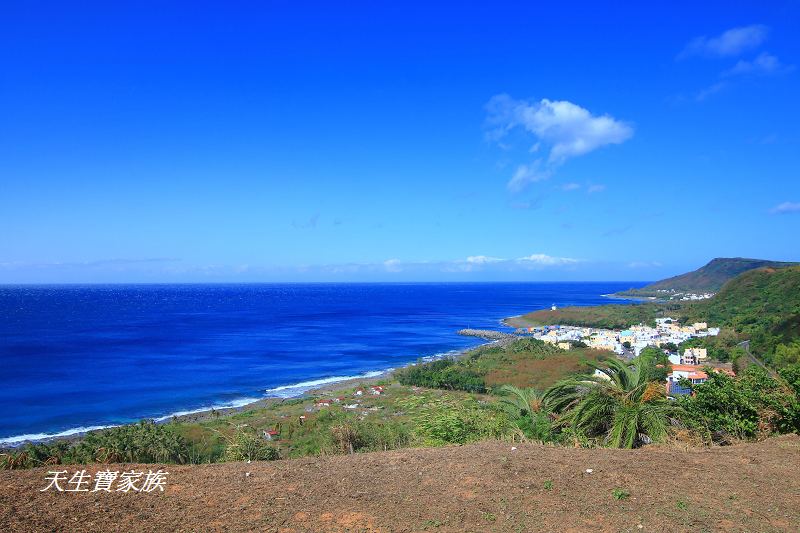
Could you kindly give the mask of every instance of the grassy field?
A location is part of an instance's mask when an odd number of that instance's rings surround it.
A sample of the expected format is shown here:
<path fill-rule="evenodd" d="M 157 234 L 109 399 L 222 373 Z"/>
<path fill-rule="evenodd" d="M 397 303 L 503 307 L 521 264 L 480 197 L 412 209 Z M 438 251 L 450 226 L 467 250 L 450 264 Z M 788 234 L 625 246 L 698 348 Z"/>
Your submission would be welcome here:
<path fill-rule="evenodd" d="M 510 364 L 495 368 L 486 375 L 486 384 L 493 388 L 506 384 L 514 385 L 520 387 L 531 387 L 541 391 L 547 389 L 565 376 L 587 372 L 587 361 L 600 362 L 614 356 L 611 352 L 581 348 L 554 354 L 545 358 L 537 359 L 527 357 L 524 352 L 509 354 Z"/>

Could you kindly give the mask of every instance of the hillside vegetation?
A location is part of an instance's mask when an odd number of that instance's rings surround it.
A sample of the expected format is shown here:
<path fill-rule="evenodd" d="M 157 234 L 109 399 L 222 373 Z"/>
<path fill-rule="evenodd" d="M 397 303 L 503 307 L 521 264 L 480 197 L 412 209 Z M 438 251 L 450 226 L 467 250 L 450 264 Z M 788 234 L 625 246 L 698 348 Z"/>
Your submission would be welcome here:
<path fill-rule="evenodd" d="M 698 293 L 705 292 L 716 292 L 726 283 L 730 280 L 745 272 L 760 268 L 782 268 L 798 264 L 795 263 L 743 258 L 715 258 L 704 266 L 694 271 L 662 280 L 648 285 L 639 289 L 631 289 L 619 294 L 635 296 L 657 296 L 659 291 L 682 291 Z"/>
<path fill-rule="evenodd" d="M 689 323 L 697 321 L 707 322 L 711 325 L 731 329 L 741 340 L 750 339 L 752 353 L 777 369 L 800 361 L 800 265 L 781 268 L 762 268 L 747 271 L 726 283 L 714 297 L 707 300 L 688 302 L 655 302 L 627 305 L 610 305 L 583 307 L 568 307 L 555 310 L 540 310 L 517 318 L 517 323 L 533 325 L 557 324 L 620 329 L 639 323 L 651 324 L 657 317 L 670 316 Z"/>
<path fill-rule="evenodd" d="M 775 366 L 781 367 L 794 362 L 800 362 L 800 346 L 796 346 L 800 338 L 800 266 L 779 269 L 763 268 L 744 273 L 725 285 L 714 298 L 707 301 L 683 305 L 680 313 L 688 320 L 706 320 L 712 324 L 730 327 L 751 341 L 751 351 Z"/>
<path fill-rule="evenodd" d="M 611 353 L 583 348 L 566 351 L 535 339 L 523 338 L 504 345 L 492 345 L 480 347 L 457 359 L 444 359 L 415 365 L 396 371 L 395 376 L 401 384 L 406 385 L 484 393 L 503 385 L 513 385 L 521 387 L 532 387 L 542 391 L 564 377 L 589 371 L 588 363 L 606 360 Z"/>

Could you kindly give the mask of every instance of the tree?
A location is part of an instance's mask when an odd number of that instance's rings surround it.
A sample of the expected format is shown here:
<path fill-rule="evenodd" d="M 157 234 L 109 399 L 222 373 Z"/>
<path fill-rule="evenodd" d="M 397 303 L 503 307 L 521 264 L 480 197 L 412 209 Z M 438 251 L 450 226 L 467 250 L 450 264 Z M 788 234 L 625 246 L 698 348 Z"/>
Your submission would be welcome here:
<path fill-rule="evenodd" d="M 665 350 L 669 351 L 671 353 L 677 353 L 678 351 L 678 345 L 672 342 L 665 342 L 667 343 L 662 343 L 660 347 Z"/>
<path fill-rule="evenodd" d="M 669 365 L 670 365 L 669 357 L 661 349 L 654 346 L 648 346 L 643 349 L 635 360 L 646 374 L 649 381 L 653 381 L 664 382 L 667 378 Z"/>
<path fill-rule="evenodd" d="M 532 388 L 525 389 L 510 385 L 504 385 L 498 391 L 501 396 L 500 404 L 508 414 L 511 421 L 526 437 L 545 442 L 552 440 L 553 434 L 552 421 L 544 399 L 544 395 Z"/>
<path fill-rule="evenodd" d="M 788 344 L 780 344 L 775 348 L 774 361 L 776 367 L 781 368 L 795 364 L 800 363 L 800 342 L 796 340 Z"/>
<path fill-rule="evenodd" d="M 561 413 L 561 423 L 570 425 L 575 432 L 596 438 L 613 447 L 630 448 L 663 439 L 676 411 L 666 397 L 664 384 L 651 381 L 642 361 L 636 361 L 630 365 L 618 360 L 608 360 L 605 367 L 589 362 L 590 367 L 600 371 L 600 375 L 596 375 L 586 378 L 574 378 L 561 381 L 547 391 L 544 400 L 556 412 Z"/>

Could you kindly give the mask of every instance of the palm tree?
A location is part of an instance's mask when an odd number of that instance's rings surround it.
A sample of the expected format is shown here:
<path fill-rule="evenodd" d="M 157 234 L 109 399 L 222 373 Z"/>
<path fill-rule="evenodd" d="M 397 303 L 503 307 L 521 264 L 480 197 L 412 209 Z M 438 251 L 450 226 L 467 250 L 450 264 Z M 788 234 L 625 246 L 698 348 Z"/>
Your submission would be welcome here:
<path fill-rule="evenodd" d="M 512 385 L 504 385 L 497 391 L 501 394 L 500 405 L 504 408 L 519 431 L 527 437 L 544 442 L 552 440 L 552 421 L 542 394 L 532 388 L 523 389 Z"/>
<path fill-rule="evenodd" d="M 600 437 L 608 445 L 619 448 L 629 448 L 659 440 L 666 436 L 668 426 L 672 421 L 675 408 L 667 397 L 663 383 L 648 380 L 650 373 L 646 362 L 634 362 L 630 364 L 614 359 L 605 362 L 606 367 L 590 362 L 590 367 L 600 372 L 588 378 L 573 378 L 561 381 L 547 391 L 543 398 L 555 412 L 562 413 L 561 421 L 565 424 L 570 424 L 575 431 L 590 437 Z"/>

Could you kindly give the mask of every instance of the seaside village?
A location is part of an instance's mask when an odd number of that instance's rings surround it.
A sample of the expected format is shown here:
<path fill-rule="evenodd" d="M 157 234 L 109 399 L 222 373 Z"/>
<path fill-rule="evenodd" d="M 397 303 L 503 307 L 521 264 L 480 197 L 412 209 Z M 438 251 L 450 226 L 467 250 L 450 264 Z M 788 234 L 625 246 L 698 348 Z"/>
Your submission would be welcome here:
<path fill-rule="evenodd" d="M 569 351 L 575 342 L 581 342 L 591 348 L 613 351 L 621 357 L 628 359 L 638 356 L 643 349 L 649 346 L 663 347 L 671 344 L 677 346 L 691 338 L 719 335 L 719 328 L 710 327 L 704 322 L 682 325 L 672 318 L 657 318 L 655 327 L 640 324 L 621 330 L 556 325 L 523 329 L 521 332 Z M 714 370 L 734 375 L 732 370 L 723 366 L 710 365 L 706 348 L 687 348 L 681 353 L 665 351 L 669 358 L 670 366 L 665 385 L 668 393 L 673 395 L 690 393 L 688 389 L 680 386 L 681 379 L 685 379 L 694 384 L 704 383 L 708 377 L 703 368 L 710 366 L 715 366 Z M 602 377 L 608 377 L 598 370 L 595 374 Z"/>

